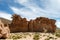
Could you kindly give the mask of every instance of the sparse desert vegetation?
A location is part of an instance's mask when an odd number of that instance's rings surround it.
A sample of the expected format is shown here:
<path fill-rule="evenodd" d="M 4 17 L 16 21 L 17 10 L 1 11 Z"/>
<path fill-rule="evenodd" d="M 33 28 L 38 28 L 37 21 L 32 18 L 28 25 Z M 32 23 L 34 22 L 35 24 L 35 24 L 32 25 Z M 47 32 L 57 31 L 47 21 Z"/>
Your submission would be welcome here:
<path fill-rule="evenodd" d="M 38 33 L 36 34 L 34 34 L 33 39 L 34 40 L 39 40 L 39 38 L 40 38 Z"/>
<path fill-rule="evenodd" d="M 46 33 L 34 32 L 21 32 L 19 33 L 11 33 L 9 38 L 8 39 L 17 40 L 60 40 L 60 33 L 59 32 L 51 33 Z M 7 40 L 7 39 L 6 39 L 6 40 Z"/>

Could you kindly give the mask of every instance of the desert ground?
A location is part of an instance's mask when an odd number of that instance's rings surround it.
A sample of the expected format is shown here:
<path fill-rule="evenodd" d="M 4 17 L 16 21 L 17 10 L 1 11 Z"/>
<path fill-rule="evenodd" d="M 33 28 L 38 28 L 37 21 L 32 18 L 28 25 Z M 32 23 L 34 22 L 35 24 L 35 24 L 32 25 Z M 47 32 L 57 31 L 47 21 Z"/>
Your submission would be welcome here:
<path fill-rule="evenodd" d="M 11 33 L 9 38 L 5 40 L 60 40 L 60 30 L 58 30 L 54 33 L 47 33 L 35 32 L 25 32 L 15 33 Z"/>

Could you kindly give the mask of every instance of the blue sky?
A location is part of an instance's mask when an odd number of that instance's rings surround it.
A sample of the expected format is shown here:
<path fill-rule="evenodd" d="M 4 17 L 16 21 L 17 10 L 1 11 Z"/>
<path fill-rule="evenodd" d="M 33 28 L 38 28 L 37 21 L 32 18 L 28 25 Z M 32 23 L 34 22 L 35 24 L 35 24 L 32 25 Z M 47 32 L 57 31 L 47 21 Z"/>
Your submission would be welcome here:
<path fill-rule="evenodd" d="M 12 20 L 11 17 L 13 13 L 14 15 L 14 13 L 26 18 L 28 19 L 26 20 L 35 19 L 37 17 L 43 16 L 41 17 L 47 17 L 53 19 L 57 20 L 56 21 L 57 28 L 58 26 L 60 29 L 60 0 L 0 0 L 0 17 L 6 18 L 7 19 Z"/>

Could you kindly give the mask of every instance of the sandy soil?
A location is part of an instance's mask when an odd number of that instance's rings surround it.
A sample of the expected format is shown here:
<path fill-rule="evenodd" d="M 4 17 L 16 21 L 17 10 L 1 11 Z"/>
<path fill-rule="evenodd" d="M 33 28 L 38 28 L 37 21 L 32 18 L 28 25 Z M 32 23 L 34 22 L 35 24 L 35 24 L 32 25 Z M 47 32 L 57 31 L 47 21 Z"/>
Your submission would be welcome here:
<path fill-rule="evenodd" d="M 28 33 L 11 33 L 10 38 L 11 39 L 5 39 L 8 40 L 14 40 L 12 39 L 19 40 L 60 40 L 60 37 L 56 36 L 55 32 L 54 34 L 50 33 L 30 33 L 26 32 Z M 38 35 L 36 37 L 33 35 Z M 14 39 L 14 37 L 15 37 L 15 38 Z M 34 37 L 35 37 L 35 38 L 34 39 Z"/>

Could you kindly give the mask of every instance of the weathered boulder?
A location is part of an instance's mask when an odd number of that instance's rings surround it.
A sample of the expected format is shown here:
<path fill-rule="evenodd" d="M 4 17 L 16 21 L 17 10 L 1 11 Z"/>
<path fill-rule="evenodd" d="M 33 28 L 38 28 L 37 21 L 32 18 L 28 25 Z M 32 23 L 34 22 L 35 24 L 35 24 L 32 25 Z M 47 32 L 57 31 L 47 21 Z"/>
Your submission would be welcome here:
<path fill-rule="evenodd" d="M 10 38 L 9 37 L 10 33 L 9 26 L 6 24 L 2 23 L 1 19 L 0 22 L 0 39 Z"/>

